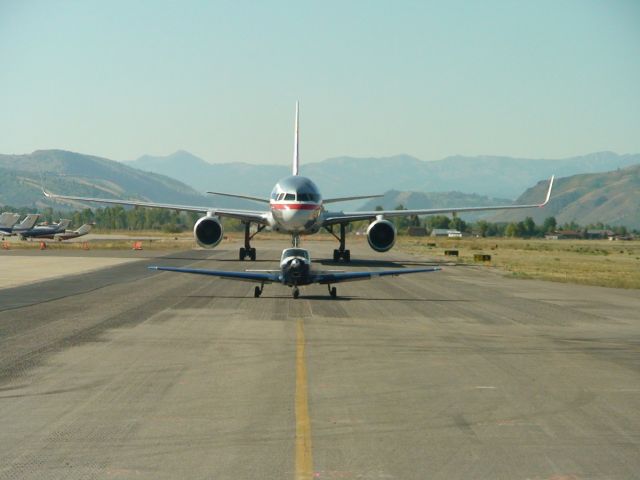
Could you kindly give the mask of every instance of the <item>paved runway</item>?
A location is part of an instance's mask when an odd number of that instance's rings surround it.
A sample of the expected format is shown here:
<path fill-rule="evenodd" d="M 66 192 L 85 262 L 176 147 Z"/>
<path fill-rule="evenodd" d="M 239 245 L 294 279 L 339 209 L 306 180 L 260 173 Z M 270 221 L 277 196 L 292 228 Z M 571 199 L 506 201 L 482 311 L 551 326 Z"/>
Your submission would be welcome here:
<path fill-rule="evenodd" d="M 0 291 L 0 478 L 83 479 L 87 478 L 300 479 L 640 479 L 640 297 L 639 292 L 512 279 L 481 267 L 448 267 L 442 272 L 338 285 L 339 298 L 331 301 L 324 286 L 305 287 L 297 301 L 284 286 L 267 285 L 262 298 L 253 299 L 253 284 L 146 270 L 148 264 L 180 265 L 232 269 L 276 267 L 282 243 L 257 241 L 258 263 L 237 263 L 235 245 L 216 250 L 162 254 L 144 251 L 145 259 L 84 274 Z M 395 251 L 381 255 L 357 246 L 351 256 L 364 260 L 349 268 L 368 269 L 426 262 Z M 333 243 L 308 241 L 304 245 L 320 258 L 329 258 Z M 76 254 L 101 255 L 94 251 Z"/>

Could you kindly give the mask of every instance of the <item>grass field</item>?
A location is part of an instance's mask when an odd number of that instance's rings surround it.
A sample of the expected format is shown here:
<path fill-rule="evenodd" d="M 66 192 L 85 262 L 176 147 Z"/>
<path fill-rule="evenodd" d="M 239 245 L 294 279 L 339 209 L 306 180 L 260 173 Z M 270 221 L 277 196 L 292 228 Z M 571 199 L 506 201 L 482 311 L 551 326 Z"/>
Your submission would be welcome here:
<path fill-rule="evenodd" d="M 405 237 L 400 237 L 397 246 L 408 253 L 444 258 L 444 249 L 459 249 L 459 262 L 480 264 L 498 268 L 517 278 L 531 278 L 554 281 L 622 288 L 640 288 L 640 241 L 574 240 L 513 239 L 493 238 L 445 239 Z M 491 262 L 474 262 L 474 254 L 491 254 Z M 436 246 L 431 248 L 426 244 L 434 242 Z"/>

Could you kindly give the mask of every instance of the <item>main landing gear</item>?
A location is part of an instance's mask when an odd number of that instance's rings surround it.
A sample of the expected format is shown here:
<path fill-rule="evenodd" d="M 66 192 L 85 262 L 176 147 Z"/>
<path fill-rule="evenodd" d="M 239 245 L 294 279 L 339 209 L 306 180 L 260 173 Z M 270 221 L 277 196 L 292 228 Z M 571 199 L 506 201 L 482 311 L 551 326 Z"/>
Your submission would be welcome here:
<path fill-rule="evenodd" d="M 256 261 L 256 249 L 251 247 L 250 242 L 251 239 L 265 228 L 265 225 L 259 225 L 255 233 L 251 234 L 250 231 L 250 222 L 244 222 L 244 247 L 239 248 L 239 260 L 244 261 L 246 257 L 252 261 Z"/>
<path fill-rule="evenodd" d="M 350 262 L 350 250 L 345 248 L 346 240 L 346 224 L 342 223 L 340 225 L 340 236 L 338 236 L 333 232 L 333 228 L 331 227 L 326 228 L 329 233 L 330 233 L 340 242 L 339 249 L 334 249 L 333 254 L 333 258 L 334 262 L 338 262 L 342 259 L 346 263 Z"/>
<path fill-rule="evenodd" d="M 336 298 L 337 296 L 337 291 L 336 287 L 331 287 L 331 285 L 328 285 L 328 289 L 329 293 L 332 298 Z"/>
<path fill-rule="evenodd" d="M 260 287 L 256 286 L 254 290 L 254 296 L 255 298 L 259 298 L 261 295 L 263 291 L 264 286 L 262 283 Z"/>

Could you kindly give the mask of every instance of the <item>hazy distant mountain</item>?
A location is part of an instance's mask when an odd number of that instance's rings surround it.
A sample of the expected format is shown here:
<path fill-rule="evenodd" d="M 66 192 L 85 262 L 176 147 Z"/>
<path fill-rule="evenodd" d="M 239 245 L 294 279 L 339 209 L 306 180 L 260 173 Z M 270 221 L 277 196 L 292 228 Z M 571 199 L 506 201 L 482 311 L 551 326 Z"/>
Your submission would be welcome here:
<path fill-rule="evenodd" d="M 401 191 L 443 192 L 455 191 L 513 199 L 533 184 L 554 174 L 559 177 L 583 173 L 604 172 L 640 163 L 640 154 L 621 155 L 611 152 L 601 152 L 565 159 L 550 160 L 524 159 L 495 156 L 479 156 L 475 157 L 453 156 L 437 161 L 427 162 L 408 155 L 377 158 L 336 157 L 317 163 L 301 163 L 301 174 L 311 177 L 318 185 L 325 197 L 361 194 L 377 194 L 393 189 Z M 181 150 L 167 157 L 145 156 L 128 164 L 137 168 L 174 177 L 200 191 L 215 190 L 263 196 L 267 196 L 277 179 L 290 173 L 289 163 L 281 165 L 251 165 L 238 163 L 212 164 Z"/>
<path fill-rule="evenodd" d="M 559 224 L 574 221 L 582 225 L 600 222 L 614 226 L 619 225 L 640 229 L 640 164 L 605 173 L 576 175 L 556 180 L 550 202 L 544 209 L 534 209 L 525 214 L 513 212 L 504 212 L 494 215 L 490 220 L 499 221 L 520 221 L 526 215 L 531 217 L 539 224 L 547 217 L 555 216 Z M 541 182 L 527 190 L 518 198 L 517 203 L 536 203 L 545 196 L 546 182 Z"/>
<path fill-rule="evenodd" d="M 376 206 L 381 206 L 387 210 L 392 210 L 401 205 L 406 209 L 421 209 L 451 207 L 480 206 L 507 205 L 512 203 L 510 199 L 495 198 L 482 195 L 472 194 L 467 194 L 459 192 L 419 192 L 391 190 L 385 193 L 383 198 L 376 199 L 372 199 L 362 206 L 359 210 L 366 211 L 375 210 Z M 483 216 L 483 214 L 462 214 L 460 217 L 466 220 L 474 220 Z"/>
<path fill-rule="evenodd" d="M 154 173 L 144 172 L 115 161 L 99 157 L 60 150 L 40 150 L 26 155 L 0 155 L 0 203 L 15 206 L 49 206 L 53 204 L 43 197 L 41 189 L 41 174 L 48 189 L 63 194 L 109 198 L 137 199 L 180 204 L 209 206 L 214 204 L 214 200 L 211 196 L 206 197 L 179 181 Z M 256 204 L 239 200 L 216 198 L 216 206 L 252 207 Z M 56 203 L 56 208 L 61 208 L 65 205 Z"/>
<path fill-rule="evenodd" d="M 231 163 L 211 164 L 188 152 L 181 150 L 167 156 L 154 156 L 146 155 L 125 164 L 138 169 L 169 176 L 191 186 L 195 189 L 202 192 L 211 191 L 218 191 L 226 193 L 240 193 L 268 198 L 274 185 L 278 179 L 290 174 L 291 166 L 261 165 L 254 165 L 243 163 Z"/>

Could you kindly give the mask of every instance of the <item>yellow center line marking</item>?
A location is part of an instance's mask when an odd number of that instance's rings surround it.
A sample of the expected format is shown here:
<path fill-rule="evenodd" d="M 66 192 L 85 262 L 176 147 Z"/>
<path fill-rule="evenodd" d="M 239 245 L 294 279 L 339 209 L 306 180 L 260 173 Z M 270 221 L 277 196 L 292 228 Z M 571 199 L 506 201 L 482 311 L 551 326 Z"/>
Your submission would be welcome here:
<path fill-rule="evenodd" d="M 311 436 L 311 426 L 308 405 L 308 388 L 305 353 L 305 341 L 303 320 L 299 319 L 297 323 L 296 356 L 296 381 L 295 404 L 296 434 L 295 449 L 296 447 L 295 460 L 295 480 L 311 480 L 313 477 L 313 466 Z"/>

